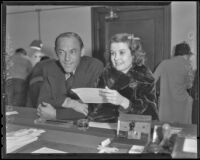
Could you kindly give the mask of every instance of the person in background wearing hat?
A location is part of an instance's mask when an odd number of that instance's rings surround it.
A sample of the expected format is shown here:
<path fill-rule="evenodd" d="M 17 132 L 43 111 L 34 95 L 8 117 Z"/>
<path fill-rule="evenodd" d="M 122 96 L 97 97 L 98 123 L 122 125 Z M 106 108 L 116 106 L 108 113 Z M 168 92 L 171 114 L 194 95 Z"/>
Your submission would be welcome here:
<path fill-rule="evenodd" d="M 33 68 L 40 60 L 43 56 L 46 56 L 44 55 L 46 54 L 42 53 L 41 49 L 42 51 L 43 44 L 41 40 L 34 40 L 30 45 L 31 51 L 30 55 L 30 59 L 32 63 Z"/>
<path fill-rule="evenodd" d="M 192 97 L 188 94 L 187 89 L 192 87 L 192 85 L 194 77 L 191 63 L 190 62 L 190 57 L 192 54 L 190 47 L 186 42 L 182 42 L 184 43 L 177 44 L 175 47 L 175 51 L 174 56 L 170 59 L 165 60 L 160 63 L 156 69 L 154 73 L 155 83 L 160 77 L 160 96 L 159 113 L 159 117 L 160 121 L 173 122 L 183 123 L 187 124 L 191 124 L 192 116 L 192 101 L 193 101 Z"/>
<path fill-rule="evenodd" d="M 8 105 L 19 106 L 25 106 L 26 101 L 27 81 L 27 77 L 30 73 L 32 69 L 32 65 L 27 55 L 27 53 L 23 48 L 19 48 L 15 50 L 15 54 L 11 57 L 11 60 L 13 63 L 12 67 L 9 68 L 8 72 L 10 76 L 7 80 L 6 83 L 6 90 L 8 98 Z"/>
<path fill-rule="evenodd" d="M 37 78 L 41 71 L 41 69 L 39 69 L 39 71 L 37 66 L 41 64 L 38 64 L 42 62 L 42 61 L 50 59 L 50 57 L 45 55 L 45 54 L 41 52 L 43 46 L 42 41 L 38 40 L 34 40 L 30 45 L 31 52 L 30 54 L 30 58 L 33 67 L 31 72 L 27 78 L 28 86 L 26 103 L 26 107 L 34 107 L 36 108 L 37 101 L 39 94 L 40 87 L 42 83 L 42 80 L 38 80 Z M 37 80 L 35 84 L 35 76 Z"/>

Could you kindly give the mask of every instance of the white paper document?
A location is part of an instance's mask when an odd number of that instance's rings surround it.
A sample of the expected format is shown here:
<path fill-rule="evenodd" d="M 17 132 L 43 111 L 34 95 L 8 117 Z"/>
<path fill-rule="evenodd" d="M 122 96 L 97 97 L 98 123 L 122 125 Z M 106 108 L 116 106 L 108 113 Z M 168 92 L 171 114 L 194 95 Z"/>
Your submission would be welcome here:
<path fill-rule="evenodd" d="M 67 152 L 66 152 L 58 150 L 52 149 L 47 147 L 43 147 L 37 150 L 32 152 L 33 153 L 69 153 Z"/>
<path fill-rule="evenodd" d="M 15 114 L 19 114 L 18 113 L 17 111 L 7 111 L 6 113 L 6 117 L 7 116 Z"/>
<path fill-rule="evenodd" d="M 6 133 L 6 139 L 7 153 L 11 153 L 20 148 L 24 146 L 37 140 L 39 135 L 44 132 L 46 131 L 39 129 L 41 130 L 37 129 L 31 128 L 29 129 L 22 129 L 17 131 Z"/>
<path fill-rule="evenodd" d="M 117 123 L 107 123 L 93 122 L 89 122 L 89 127 L 101 128 L 110 129 L 115 129 L 116 131 L 117 127 Z"/>
<path fill-rule="evenodd" d="M 32 137 L 26 140 L 27 141 L 19 142 L 8 142 L 7 140 L 7 153 L 11 153 L 22 147 L 35 141 L 39 138 L 37 137 Z"/>
<path fill-rule="evenodd" d="M 77 89 L 72 89 L 73 93 L 74 91 L 84 103 L 108 103 L 106 99 L 102 96 L 101 97 L 99 93 L 102 88 L 75 88 Z"/>
<path fill-rule="evenodd" d="M 195 138 L 186 138 L 184 141 L 183 150 L 184 152 L 188 152 L 197 153 L 197 139 Z"/>
<path fill-rule="evenodd" d="M 144 146 L 138 145 L 133 145 L 129 151 L 128 153 L 142 153 L 144 149 Z"/>

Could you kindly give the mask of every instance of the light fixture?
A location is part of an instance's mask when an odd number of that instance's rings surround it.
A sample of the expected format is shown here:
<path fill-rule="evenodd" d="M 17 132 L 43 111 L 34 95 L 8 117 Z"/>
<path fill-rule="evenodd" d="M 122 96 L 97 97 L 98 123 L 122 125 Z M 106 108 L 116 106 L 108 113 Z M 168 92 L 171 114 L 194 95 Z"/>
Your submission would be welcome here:
<path fill-rule="evenodd" d="M 109 14 L 105 16 L 106 21 L 107 20 L 111 20 L 111 21 L 119 18 L 119 14 L 118 16 L 117 13 L 114 11 L 113 7 L 105 7 L 110 9 Z M 117 9 L 116 9 L 115 10 L 119 10 Z"/>

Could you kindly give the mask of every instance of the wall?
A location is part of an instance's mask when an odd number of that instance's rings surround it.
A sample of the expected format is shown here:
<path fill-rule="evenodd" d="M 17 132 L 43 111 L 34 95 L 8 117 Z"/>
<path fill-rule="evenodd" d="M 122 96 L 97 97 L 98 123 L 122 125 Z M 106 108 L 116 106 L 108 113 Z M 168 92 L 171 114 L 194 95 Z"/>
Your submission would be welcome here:
<path fill-rule="evenodd" d="M 90 7 L 83 7 L 81 8 L 74 8 L 68 9 L 54 10 L 41 12 L 41 36 L 42 40 L 44 40 L 46 48 L 50 52 L 54 50 L 53 48 L 55 39 L 60 33 L 67 32 L 75 32 L 79 34 L 83 40 L 85 47 L 85 52 L 87 55 L 91 55 L 91 50 L 92 46 L 91 39 L 91 26 Z"/>
<path fill-rule="evenodd" d="M 67 8 L 63 6 L 60 8 L 54 6 L 55 10 L 50 8 L 49 10 L 43 7 L 37 7 L 43 10 L 40 11 L 40 23 L 41 39 L 44 44 L 44 52 L 51 57 L 54 58 L 56 57 L 54 51 L 54 42 L 56 37 L 61 33 L 69 31 L 75 32 L 79 34 L 82 38 L 84 42 L 85 46 L 85 54 L 91 56 L 91 50 L 92 46 L 91 39 L 91 11 L 89 6 Z M 21 47 L 25 48 L 28 52 L 29 46 L 32 40 L 39 38 L 38 33 L 38 15 L 33 9 L 37 9 L 33 5 L 32 12 L 24 12 L 19 13 L 19 9 L 16 5 L 17 10 L 12 6 L 11 10 L 8 5 L 8 11 L 11 13 L 15 10 L 15 14 L 9 14 L 7 16 L 7 32 L 13 42 L 14 49 Z M 29 10 L 31 9 L 29 5 Z"/>
<path fill-rule="evenodd" d="M 90 6 L 85 6 L 74 8 L 66 8 L 66 6 L 61 6 L 60 5 L 61 9 L 52 9 L 54 8 L 58 8 L 58 6 L 51 6 L 52 10 L 44 10 L 50 7 L 48 6 L 27 6 L 27 9 L 24 5 L 23 7 L 17 6 L 8 6 L 8 13 L 13 11 L 18 12 L 22 10 L 28 10 L 42 8 L 41 15 L 41 36 L 43 43 L 44 41 L 45 52 L 49 54 L 51 57 L 55 57 L 54 50 L 54 41 L 57 35 L 60 33 L 68 31 L 73 31 L 79 33 L 83 40 L 85 44 L 86 49 L 85 53 L 91 56 L 91 50 L 92 46 L 91 39 L 91 15 Z M 197 34 L 196 13 L 197 15 L 196 6 L 196 2 L 172 2 L 171 5 L 171 51 L 174 46 L 184 40 L 189 42 L 195 55 L 192 58 L 193 67 L 196 68 L 197 42 Z M 9 32 L 11 40 L 13 40 L 13 44 L 15 49 L 18 47 L 23 47 L 27 49 L 32 40 L 38 38 L 37 16 L 36 12 L 27 12 L 29 13 L 11 14 L 7 14 L 7 31 Z M 191 37 L 189 40 L 188 36 Z"/>
<path fill-rule="evenodd" d="M 29 12 L 25 14 L 17 14 L 7 15 L 7 27 L 6 25 L 7 36 L 9 36 L 11 43 L 12 41 L 13 50 L 14 50 L 21 47 L 24 48 L 28 51 L 29 47 L 28 47 L 32 40 L 39 38 L 38 37 L 38 32 L 37 17 L 35 13 L 36 12 Z"/>
<path fill-rule="evenodd" d="M 172 2 L 171 7 L 171 31 L 171 50 L 173 50 L 173 47 L 178 43 L 183 42 L 181 41 L 186 41 L 190 44 L 192 51 L 194 54 L 191 58 L 194 70 L 195 69 L 197 68 L 197 24 L 197 9 L 196 2 Z"/>

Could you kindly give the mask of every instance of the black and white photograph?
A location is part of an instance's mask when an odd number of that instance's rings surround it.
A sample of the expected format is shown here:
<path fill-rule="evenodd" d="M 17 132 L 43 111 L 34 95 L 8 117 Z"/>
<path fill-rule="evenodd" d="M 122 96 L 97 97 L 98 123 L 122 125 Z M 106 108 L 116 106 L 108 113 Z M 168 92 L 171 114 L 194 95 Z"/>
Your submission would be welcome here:
<path fill-rule="evenodd" d="M 107 158 L 138 159 L 172 159 L 199 158 L 199 43 L 199 19 L 200 3 L 196 1 L 9 1 L 2 1 L 1 6 L 2 23 L 1 28 L 1 112 L 3 116 L 1 122 L 2 126 L 2 159 L 41 159 L 46 158 L 67 159 L 71 158 L 86 159 L 92 158 L 103 159 Z M 121 137 L 122 132 L 127 135 Z"/>

